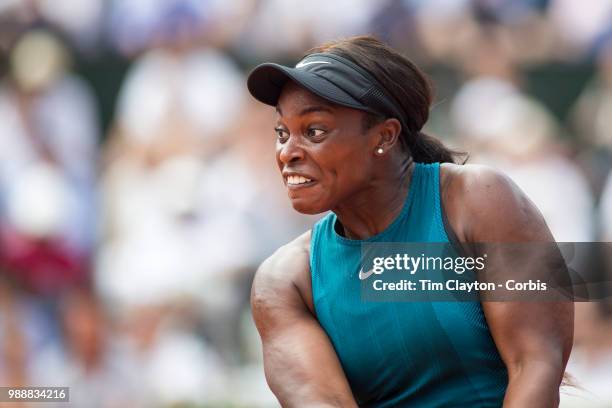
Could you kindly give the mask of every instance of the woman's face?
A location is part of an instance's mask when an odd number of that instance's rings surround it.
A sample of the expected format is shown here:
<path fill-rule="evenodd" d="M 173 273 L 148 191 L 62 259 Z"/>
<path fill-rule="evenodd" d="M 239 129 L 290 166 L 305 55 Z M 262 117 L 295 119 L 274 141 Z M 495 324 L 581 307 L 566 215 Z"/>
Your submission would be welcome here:
<path fill-rule="evenodd" d="M 371 172 L 377 140 L 375 133 L 376 126 L 369 130 L 364 130 L 364 112 L 331 103 L 290 81 L 282 91 L 277 105 L 276 140 L 276 156 L 278 165 L 293 206 L 299 212 L 309 214 L 317 214 L 334 208 L 350 199 L 352 195 L 364 189 L 371 178 Z"/>

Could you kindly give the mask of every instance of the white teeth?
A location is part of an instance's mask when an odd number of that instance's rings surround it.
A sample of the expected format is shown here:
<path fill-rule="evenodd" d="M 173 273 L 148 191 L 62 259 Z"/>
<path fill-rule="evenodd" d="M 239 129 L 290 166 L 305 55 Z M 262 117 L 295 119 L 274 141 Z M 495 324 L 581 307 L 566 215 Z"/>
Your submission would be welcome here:
<path fill-rule="evenodd" d="M 287 177 L 287 184 L 294 185 L 306 183 L 312 181 L 311 179 L 306 178 L 302 176 L 297 176 L 291 175 Z"/>

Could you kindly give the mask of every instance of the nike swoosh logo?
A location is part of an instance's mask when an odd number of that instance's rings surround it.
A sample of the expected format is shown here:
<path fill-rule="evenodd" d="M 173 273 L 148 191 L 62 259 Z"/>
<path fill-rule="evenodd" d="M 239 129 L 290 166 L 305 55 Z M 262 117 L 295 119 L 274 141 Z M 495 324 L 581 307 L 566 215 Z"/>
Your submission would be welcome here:
<path fill-rule="evenodd" d="M 359 274 L 358 276 L 360 280 L 364 280 L 366 279 L 374 273 L 374 272 L 372 269 L 367 272 L 364 273 L 362 268 L 361 270 L 360 268 Z"/>
<path fill-rule="evenodd" d="M 304 67 L 308 65 L 315 64 L 330 64 L 330 62 L 324 61 L 310 61 L 308 62 L 301 62 L 296 65 L 295 68 L 300 68 Z"/>

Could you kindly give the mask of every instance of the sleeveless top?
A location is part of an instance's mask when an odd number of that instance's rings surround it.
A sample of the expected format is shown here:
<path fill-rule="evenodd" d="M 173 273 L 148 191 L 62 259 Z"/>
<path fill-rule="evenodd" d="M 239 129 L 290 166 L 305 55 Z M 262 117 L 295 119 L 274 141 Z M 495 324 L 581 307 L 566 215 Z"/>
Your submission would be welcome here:
<path fill-rule="evenodd" d="M 445 228 L 440 198 L 439 163 L 428 164 L 416 163 L 407 197 L 399 216 L 382 232 L 365 240 L 346 239 L 335 231 L 337 216 L 332 212 L 316 223 L 312 230 L 310 260 L 313 298 L 316 316 L 332 343 L 358 404 L 364 407 L 501 407 L 508 382 L 507 371 L 491 336 L 480 302 L 366 302 L 361 300 L 359 273 L 361 257 L 361 244 L 368 242 L 450 242 Z"/>

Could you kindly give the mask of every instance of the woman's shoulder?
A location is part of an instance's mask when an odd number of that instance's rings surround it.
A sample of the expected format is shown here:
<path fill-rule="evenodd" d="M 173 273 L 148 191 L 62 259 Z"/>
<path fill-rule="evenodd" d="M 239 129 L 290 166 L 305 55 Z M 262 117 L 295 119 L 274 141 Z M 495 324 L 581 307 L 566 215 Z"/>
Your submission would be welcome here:
<path fill-rule="evenodd" d="M 308 230 L 281 247 L 270 257 L 274 261 L 285 264 L 287 263 L 291 265 L 300 264 L 304 262 L 308 263 L 310 251 L 310 245 L 312 230 Z M 288 264 L 283 266 L 289 266 Z"/>
<path fill-rule="evenodd" d="M 511 183 L 510 178 L 501 171 L 490 166 L 478 164 L 468 164 L 440 163 L 440 175 L 441 183 L 451 183 L 459 187 L 474 187 L 486 185 L 497 184 Z"/>
<path fill-rule="evenodd" d="M 261 273 L 271 278 L 281 274 L 285 279 L 294 275 L 309 265 L 311 230 L 307 231 L 288 243 L 280 247 L 264 261 L 258 269 L 258 273 Z"/>
<path fill-rule="evenodd" d="M 460 200 L 465 205 L 472 201 L 476 204 L 481 204 L 483 198 L 493 199 L 501 197 L 505 197 L 509 194 L 520 194 L 521 191 L 511 179 L 501 171 L 490 166 L 474 164 L 465 164 L 461 165 L 452 163 L 442 163 L 440 166 L 440 185 L 442 193 L 448 199 L 453 200 Z"/>
<path fill-rule="evenodd" d="M 440 166 L 440 187 L 443 206 L 449 221 L 457 234 L 460 240 L 471 241 L 466 235 L 473 235 L 465 231 L 490 230 L 492 226 L 501 231 L 505 225 L 523 225 L 537 219 L 541 225 L 539 213 L 518 186 L 506 175 L 501 171 L 488 166 L 470 164 L 460 165 L 449 163 L 445 163 Z"/>
<path fill-rule="evenodd" d="M 253 284 L 253 293 L 257 292 L 265 297 L 278 295 L 281 292 L 293 291 L 297 288 L 298 292 L 308 307 L 312 310 L 310 273 L 310 250 L 311 230 L 309 230 L 278 249 L 261 264 L 256 273 Z"/>

